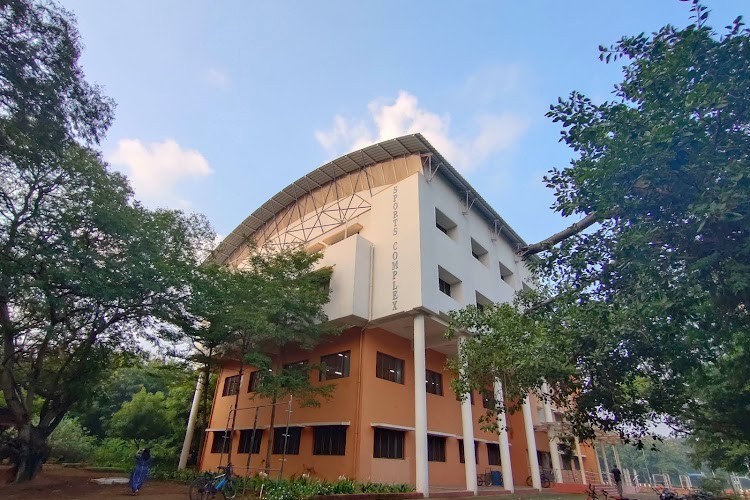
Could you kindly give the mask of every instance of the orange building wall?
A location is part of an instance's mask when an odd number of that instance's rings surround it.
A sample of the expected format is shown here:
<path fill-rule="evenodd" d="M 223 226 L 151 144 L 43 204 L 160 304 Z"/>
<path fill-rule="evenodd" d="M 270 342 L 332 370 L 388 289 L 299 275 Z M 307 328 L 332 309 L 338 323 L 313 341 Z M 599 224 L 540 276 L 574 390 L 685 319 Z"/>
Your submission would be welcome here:
<path fill-rule="evenodd" d="M 411 341 L 379 328 L 372 328 L 361 333 L 355 327 L 319 346 L 312 352 L 289 350 L 277 361 L 283 364 L 304 360 L 318 364 L 321 356 L 351 350 L 349 377 L 319 383 L 317 372 L 311 374 L 314 384 L 332 384 L 336 386 L 333 397 L 316 408 L 301 408 L 294 403 L 290 419 L 291 424 L 330 423 L 348 422 L 345 456 L 312 455 L 314 427 L 303 427 L 299 455 L 287 455 L 284 464 L 284 476 L 308 473 L 320 478 L 334 480 L 343 474 L 361 481 L 415 484 L 414 452 L 415 448 L 414 427 L 414 368 Z M 427 393 L 428 432 L 452 435 L 446 438 L 446 462 L 429 462 L 430 485 L 465 486 L 464 465 L 459 462 L 459 438 L 462 434 L 461 408 L 450 385 L 454 375 L 445 369 L 446 355 L 429 349 L 426 354 L 426 368 L 443 374 L 443 396 Z M 240 429 L 252 429 L 255 411 L 249 408 L 270 403 L 248 392 L 251 367 L 244 367 L 240 390 L 240 404 L 233 441 L 233 462 L 241 474 L 247 463 L 247 454 L 238 454 Z M 523 486 L 529 473 L 527 449 L 522 413 L 508 414 L 508 422 L 514 482 L 517 486 Z M 373 459 L 374 424 L 385 424 L 405 430 L 404 459 Z M 225 379 L 239 372 L 239 364 L 226 363 L 220 372 L 209 429 L 226 429 L 230 409 L 235 401 L 235 396 L 221 396 Z M 477 473 L 501 469 L 497 466 L 489 466 L 486 444 L 482 440 L 498 443 L 497 435 L 480 429 L 479 418 L 484 412 L 481 395 L 475 392 L 473 410 L 475 439 L 479 440 Z M 405 361 L 404 384 L 376 378 L 376 352 L 381 352 Z M 252 455 L 252 473 L 265 466 L 270 418 L 270 407 L 259 410 L 258 429 L 264 429 L 260 453 Z M 212 435 L 205 442 L 201 470 L 212 470 L 227 461 L 227 455 L 211 453 Z M 278 405 L 275 426 L 285 426 L 287 415 L 286 406 Z M 550 450 L 545 433 L 536 433 L 538 450 Z M 281 455 L 272 455 L 271 468 L 278 469 L 281 464 Z M 588 458 L 586 469 L 596 461 Z"/>

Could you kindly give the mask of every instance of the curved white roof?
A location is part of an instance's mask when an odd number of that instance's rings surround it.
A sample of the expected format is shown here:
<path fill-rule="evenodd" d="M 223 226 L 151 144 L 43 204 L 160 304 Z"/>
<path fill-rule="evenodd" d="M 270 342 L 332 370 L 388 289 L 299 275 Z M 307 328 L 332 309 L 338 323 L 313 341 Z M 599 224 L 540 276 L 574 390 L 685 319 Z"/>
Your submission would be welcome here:
<path fill-rule="evenodd" d="M 344 155 L 320 167 L 287 186 L 262 205 L 237 226 L 215 249 L 213 259 L 220 264 L 225 262 L 235 251 L 263 225 L 284 209 L 312 191 L 334 181 L 343 175 L 349 174 L 370 165 L 413 154 L 432 154 L 432 164 L 435 169 L 435 175 L 441 176 L 461 196 L 468 196 L 469 203 L 492 225 L 494 224 L 511 243 L 518 247 L 526 246 L 525 242 L 440 153 L 420 134 L 412 134 L 381 142 Z"/>

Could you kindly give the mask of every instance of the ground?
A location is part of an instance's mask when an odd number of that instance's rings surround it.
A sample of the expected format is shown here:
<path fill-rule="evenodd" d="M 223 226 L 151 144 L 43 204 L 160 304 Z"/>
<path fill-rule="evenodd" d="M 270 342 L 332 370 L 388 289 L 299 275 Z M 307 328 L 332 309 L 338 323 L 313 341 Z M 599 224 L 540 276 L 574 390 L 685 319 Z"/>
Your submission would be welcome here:
<path fill-rule="evenodd" d="M 18 485 L 14 484 L 0 484 L 0 496 L 3 500 L 70 499 L 110 499 L 125 498 L 130 496 L 130 491 L 126 485 L 101 485 L 93 484 L 90 480 L 94 478 L 117 476 L 121 477 L 125 474 L 94 472 L 78 469 L 49 465 L 32 482 Z M 186 484 L 182 483 L 163 481 L 148 481 L 138 496 L 139 499 L 154 500 L 185 500 L 188 496 L 188 488 Z M 5 469 L 0 467 L 0 477 L 5 477 Z"/>
<path fill-rule="evenodd" d="M 92 478 L 109 477 L 125 477 L 122 473 L 93 472 L 82 469 L 68 468 L 48 464 L 40 475 L 32 482 L 18 485 L 14 484 L 0 484 L 0 496 L 1 500 L 74 499 L 101 499 L 114 500 L 131 496 L 127 485 L 98 485 L 91 482 Z M 137 497 L 141 499 L 152 500 L 186 500 L 188 496 L 188 485 L 184 483 L 165 481 L 148 481 Z M 585 500 L 585 495 L 546 493 L 541 494 L 533 493 L 523 493 L 514 495 L 490 496 L 477 497 L 483 500 Z M 638 500 L 656 500 L 656 495 L 638 495 Z M 4 477 L 8 467 L 0 467 L 0 477 Z"/>

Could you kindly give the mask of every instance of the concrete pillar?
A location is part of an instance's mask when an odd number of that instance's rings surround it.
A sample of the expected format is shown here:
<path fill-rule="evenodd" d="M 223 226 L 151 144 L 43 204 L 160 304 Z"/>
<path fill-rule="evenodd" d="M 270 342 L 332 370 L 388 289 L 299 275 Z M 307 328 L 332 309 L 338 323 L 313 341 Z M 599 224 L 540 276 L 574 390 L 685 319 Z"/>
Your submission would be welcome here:
<path fill-rule="evenodd" d="M 597 468 L 599 472 L 599 482 L 600 484 L 604 484 L 604 478 L 601 467 L 601 462 L 600 462 L 598 449 L 595 442 L 593 444 L 592 442 L 592 447 L 593 451 L 594 451 Z"/>
<path fill-rule="evenodd" d="M 178 465 L 178 469 L 184 469 L 187 463 L 189 452 L 193 437 L 201 397 L 204 385 L 204 373 L 201 372 L 198 378 L 195 390 L 185 436 L 181 453 Z"/>
<path fill-rule="evenodd" d="M 588 484 L 586 476 L 586 472 L 584 466 L 583 457 L 581 453 L 579 438 L 575 438 L 576 454 L 578 459 L 581 476 L 583 485 Z"/>
<path fill-rule="evenodd" d="M 465 397 L 461 402 L 462 429 L 464 450 L 466 490 L 478 495 L 476 460 L 474 444 L 474 426 L 471 401 L 469 397 Z M 462 335 L 458 340 L 459 350 L 463 350 L 466 338 Z M 460 373 L 463 374 L 463 366 Z"/>
<path fill-rule="evenodd" d="M 611 484 L 610 477 L 610 469 L 608 461 L 606 445 L 602 443 L 602 452 L 604 460 L 605 469 L 605 473 L 604 475 L 605 479 L 604 483 L 607 484 Z"/>
<path fill-rule="evenodd" d="M 533 488 L 540 490 L 542 489 L 535 437 L 534 431 L 532 414 L 530 402 L 531 395 L 528 394 L 523 404 L 522 409 L 526 438 L 526 442 L 528 453 L 528 459 L 530 467 L 530 474 Z"/>
<path fill-rule="evenodd" d="M 507 430 L 507 420 L 505 411 L 504 396 L 502 384 L 497 378 L 494 383 L 494 388 L 495 398 L 498 404 L 502 406 L 503 412 L 498 414 L 499 441 L 504 489 L 512 493 L 514 492 L 514 488 L 510 452 L 509 436 Z"/>
<path fill-rule="evenodd" d="M 556 435 L 556 431 L 554 427 L 555 421 L 552 410 L 552 407 L 549 401 L 544 401 L 544 412 L 546 422 L 550 424 L 549 426 L 548 435 L 550 450 L 552 467 L 553 468 L 554 480 L 557 483 L 562 483 L 562 469 L 559 452 L 558 443 L 558 439 Z M 549 394 L 549 386 L 545 382 L 543 385 L 543 390 L 545 394 Z"/>
<path fill-rule="evenodd" d="M 414 317 L 413 329 L 414 373 L 415 440 L 416 491 L 425 497 L 429 497 L 429 473 L 427 443 L 427 402 L 426 393 L 425 322 L 423 314 L 419 314 Z"/>

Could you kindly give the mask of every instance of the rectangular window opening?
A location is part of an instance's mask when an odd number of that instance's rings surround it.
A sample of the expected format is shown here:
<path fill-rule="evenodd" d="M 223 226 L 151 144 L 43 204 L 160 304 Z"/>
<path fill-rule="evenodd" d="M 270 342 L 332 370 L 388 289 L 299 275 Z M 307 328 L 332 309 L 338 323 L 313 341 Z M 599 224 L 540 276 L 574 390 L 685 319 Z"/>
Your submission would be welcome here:
<path fill-rule="evenodd" d="M 346 438 L 347 426 L 341 425 L 329 425 L 325 426 L 314 426 L 314 444 L 313 455 L 345 455 L 346 445 Z"/>
<path fill-rule="evenodd" d="M 231 443 L 231 435 L 229 431 L 213 431 L 213 439 L 211 449 L 211 453 L 228 453 L 230 449 Z"/>
<path fill-rule="evenodd" d="M 488 251 L 480 244 L 475 240 L 471 237 L 471 253 L 474 258 L 479 261 L 483 264 L 487 265 L 488 255 Z"/>
<path fill-rule="evenodd" d="M 398 383 L 404 384 L 404 369 L 405 361 L 388 355 L 383 353 L 378 352 L 376 360 L 376 377 Z"/>
<path fill-rule="evenodd" d="M 321 364 L 325 366 L 320 370 L 319 381 L 338 379 L 350 376 L 350 359 L 351 351 L 346 351 L 320 357 Z"/>
<path fill-rule="evenodd" d="M 404 459 L 404 440 L 405 432 L 403 431 L 379 428 L 375 428 L 373 456 L 375 458 Z"/>
<path fill-rule="evenodd" d="M 272 453 L 275 454 L 298 455 L 299 453 L 302 428 L 300 427 L 288 427 L 288 433 L 286 427 L 274 428 L 274 440 Z M 285 442 L 286 444 L 286 451 L 284 451 Z"/>
<path fill-rule="evenodd" d="M 239 389 L 241 381 L 241 375 L 236 375 L 225 378 L 222 394 L 222 396 L 226 396 L 235 395 L 239 393 Z"/>
<path fill-rule="evenodd" d="M 260 448 L 263 434 L 263 430 L 256 429 L 255 432 L 252 430 L 240 430 L 240 436 L 239 453 L 250 453 L 251 448 L 254 455 L 260 453 Z"/>
<path fill-rule="evenodd" d="M 486 443 L 488 455 L 488 464 L 491 465 L 501 466 L 500 448 L 499 444 L 490 443 Z"/>
<path fill-rule="evenodd" d="M 436 208 L 435 211 L 436 228 L 448 236 L 455 240 L 457 237 L 457 225 L 447 216 L 443 212 Z"/>
<path fill-rule="evenodd" d="M 502 281 L 511 286 L 513 286 L 512 280 L 513 272 L 506 266 L 501 262 L 499 264 L 500 276 Z"/>
<path fill-rule="evenodd" d="M 446 462 L 446 438 L 441 436 L 428 435 L 427 439 L 428 455 L 428 461 L 441 462 Z"/>
<path fill-rule="evenodd" d="M 429 393 L 441 396 L 443 395 L 442 377 L 442 373 L 435 372 L 430 370 L 426 370 L 426 391 Z"/>

